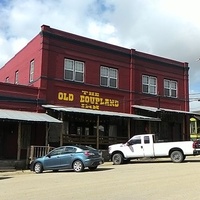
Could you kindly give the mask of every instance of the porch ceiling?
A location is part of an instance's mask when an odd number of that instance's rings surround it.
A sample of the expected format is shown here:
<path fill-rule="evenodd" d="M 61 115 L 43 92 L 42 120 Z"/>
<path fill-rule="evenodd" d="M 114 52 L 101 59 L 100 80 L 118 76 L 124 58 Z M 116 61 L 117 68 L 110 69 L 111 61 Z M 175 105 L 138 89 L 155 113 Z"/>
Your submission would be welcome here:
<path fill-rule="evenodd" d="M 131 118 L 137 120 L 154 121 L 162 121 L 158 118 L 156 118 L 144 116 L 133 114 L 124 113 L 116 112 L 104 111 L 88 109 L 78 108 L 71 107 L 67 107 L 52 105 L 41 105 L 45 108 L 48 109 L 52 109 L 58 111 L 70 112 L 83 113 L 87 114 L 102 115 L 111 116 L 120 117 Z"/>
<path fill-rule="evenodd" d="M 43 122 L 47 122 L 62 123 L 62 122 L 44 113 L 29 112 L 25 111 L 18 111 L 14 110 L 0 109 L 0 119 L 15 120 L 24 121 L 28 121 Z"/>

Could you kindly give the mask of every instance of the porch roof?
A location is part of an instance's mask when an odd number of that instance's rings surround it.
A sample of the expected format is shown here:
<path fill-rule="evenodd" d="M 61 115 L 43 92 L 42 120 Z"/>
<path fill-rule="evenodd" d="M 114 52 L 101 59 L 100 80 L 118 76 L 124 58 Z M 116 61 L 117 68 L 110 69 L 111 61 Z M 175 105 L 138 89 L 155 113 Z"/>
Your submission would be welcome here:
<path fill-rule="evenodd" d="M 157 112 L 161 111 L 170 112 L 178 113 L 187 114 L 191 114 L 193 115 L 197 113 L 187 111 L 177 110 L 163 108 L 159 108 L 147 106 L 136 105 L 132 105 L 133 108 L 137 108 L 153 112 Z"/>
<path fill-rule="evenodd" d="M 43 105 L 44 108 L 48 109 L 52 109 L 57 111 L 72 112 L 90 114 L 99 115 L 103 115 L 119 117 L 130 118 L 137 120 L 154 121 L 161 121 L 160 118 L 156 118 L 144 116 L 133 114 L 124 113 L 118 112 L 102 111 L 98 110 L 87 109 L 72 107 L 67 107 L 52 105 Z"/>
<path fill-rule="evenodd" d="M 0 109 L 0 119 L 15 120 L 23 121 L 27 121 L 44 122 L 48 122 L 61 123 L 63 122 L 52 117 L 47 114 L 43 113 L 30 112 L 26 111 L 18 111 L 14 110 Z"/>

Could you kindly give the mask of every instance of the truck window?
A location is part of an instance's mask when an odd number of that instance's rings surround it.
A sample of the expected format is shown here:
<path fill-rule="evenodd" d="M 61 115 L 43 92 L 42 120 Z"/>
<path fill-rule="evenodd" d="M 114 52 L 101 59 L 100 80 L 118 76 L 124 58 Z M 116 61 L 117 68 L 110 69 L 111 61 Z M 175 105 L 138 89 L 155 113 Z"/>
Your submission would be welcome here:
<path fill-rule="evenodd" d="M 133 139 L 132 142 L 132 144 L 141 144 L 141 139 Z"/>
<path fill-rule="evenodd" d="M 149 144 L 150 143 L 150 139 L 149 136 L 144 136 L 144 144 Z"/>

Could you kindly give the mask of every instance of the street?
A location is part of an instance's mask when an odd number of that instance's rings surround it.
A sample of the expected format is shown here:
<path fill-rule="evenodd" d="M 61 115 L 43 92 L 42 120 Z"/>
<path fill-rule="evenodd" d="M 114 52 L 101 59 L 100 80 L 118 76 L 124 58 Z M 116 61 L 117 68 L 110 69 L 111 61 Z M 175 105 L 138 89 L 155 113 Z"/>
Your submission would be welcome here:
<path fill-rule="evenodd" d="M 49 172 L 44 172 L 40 174 L 36 174 L 27 170 L 14 172 L 0 172 L 0 200 L 37 200 L 63 200 L 72 199 L 76 200 L 80 199 L 85 200 L 119 200 L 123 199 L 138 200 L 199 200 L 200 198 L 199 182 L 200 176 L 200 156 L 197 157 L 189 157 L 182 163 L 173 163 L 168 159 L 162 159 L 146 161 L 134 161 L 129 164 L 119 165 L 114 165 L 110 162 L 107 162 L 100 166 L 97 170 L 92 172 L 87 170 L 81 173 L 76 173 L 72 171 Z"/>

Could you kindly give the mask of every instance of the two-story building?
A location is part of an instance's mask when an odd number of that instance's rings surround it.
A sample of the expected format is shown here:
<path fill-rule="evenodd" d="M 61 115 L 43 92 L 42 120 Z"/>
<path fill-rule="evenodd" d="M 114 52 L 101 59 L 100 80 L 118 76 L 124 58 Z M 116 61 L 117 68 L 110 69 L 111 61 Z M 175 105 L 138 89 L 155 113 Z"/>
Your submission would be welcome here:
<path fill-rule="evenodd" d="M 3 88 L 9 87 L 12 88 L 12 92 L 2 89 L 2 97 L 8 101 L 0 101 L 0 108 L 21 111 L 25 110 L 45 114 L 52 117 L 48 122 L 55 122 L 53 123 L 42 123 L 42 128 L 35 129 L 35 124 L 29 128 L 29 136 L 19 134 L 19 131 L 11 138 L 6 131 L 1 131 L 1 141 L 6 147 L 0 151 L 0 157 L 6 157 L 11 144 L 7 141 L 18 142 L 15 148 L 21 153 L 22 146 L 26 149 L 30 145 L 42 145 L 49 144 L 52 146 L 57 146 L 65 144 L 86 144 L 102 149 L 107 149 L 108 145 L 118 142 L 124 142 L 133 135 L 146 132 L 155 133 L 158 139 L 172 141 L 189 139 L 189 118 L 192 114 L 189 110 L 188 77 L 189 68 L 188 63 L 176 61 L 148 54 L 98 41 L 72 34 L 43 25 L 39 34 L 34 37 L 30 42 L 0 69 L 0 79 Z M 0 121 L 1 126 L 5 126 L 4 119 Z M 23 145 L 19 145 L 19 141 L 23 141 Z M 15 99 L 15 104 L 9 99 Z M 11 157 L 16 157 L 14 152 Z"/>

